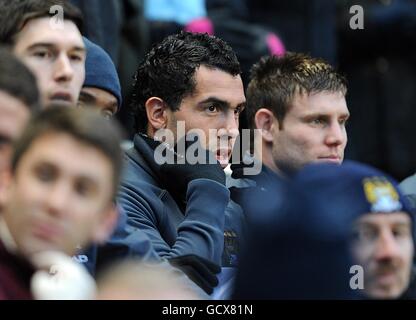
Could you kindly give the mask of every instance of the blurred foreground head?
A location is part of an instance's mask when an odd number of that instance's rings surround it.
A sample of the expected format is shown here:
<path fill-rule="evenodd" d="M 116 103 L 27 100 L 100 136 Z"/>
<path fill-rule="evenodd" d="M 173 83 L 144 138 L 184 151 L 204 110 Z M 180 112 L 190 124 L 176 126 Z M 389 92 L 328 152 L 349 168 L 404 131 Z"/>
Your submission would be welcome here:
<path fill-rule="evenodd" d="M 359 291 L 367 297 L 379 299 L 392 299 L 404 297 L 411 295 L 411 289 L 407 290 L 411 281 L 413 273 L 414 239 L 414 212 L 409 203 L 399 189 L 397 181 L 386 174 L 372 167 L 347 160 L 342 166 L 326 164 L 322 165 L 311 165 L 300 172 L 296 178 L 296 183 L 307 191 L 309 196 L 314 198 L 330 214 L 334 216 L 341 216 L 354 215 L 354 222 L 351 228 L 351 248 L 354 259 L 354 263 L 362 268 L 362 285 Z"/>
<path fill-rule="evenodd" d="M 50 250 L 63 252 L 72 256 L 76 251 L 77 246 L 85 246 L 89 244 L 104 242 L 112 231 L 116 221 L 117 215 L 113 200 L 118 187 L 122 163 L 122 156 L 120 148 L 120 131 L 114 123 L 103 118 L 97 111 L 55 106 L 36 114 L 30 121 L 20 138 L 15 143 L 11 166 L 12 176 L 6 189 L 5 204 L 3 217 L 19 252 L 27 257 L 37 253 Z"/>
<path fill-rule="evenodd" d="M 3 185 L 2 181 L 8 173 L 12 151 L 12 144 L 19 136 L 24 129 L 29 119 L 31 113 L 38 109 L 39 105 L 39 95 L 34 76 L 25 65 L 18 60 L 13 54 L 6 49 L 0 47 L 0 212 L 2 205 Z"/>
<path fill-rule="evenodd" d="M 288 184 L 286 190 L 282 190 L 281 183 L 277 182 L 275 189 L 271 182 L 266 190 L 253 191 L 251 198 L 246 201 L 253 202 L 252 210 L 248 204 L 248 216 L 258 213 L 256 219 L 249 221 L 250 231 L 241 261 L 239 273 L 236 282 L 233 298 L 238 299 L 346 299 L 353 298 L 354 294 L 349 285 L 350 277 L 349 270 L 353 263 L 349 250 L 349 227 L 352 222 L 351 216 L 345 216 L 335 215 L 321 206 L 307 196 L 302 188 Z M 277 191 L 282 196 L 276 197 Z"/>
<path fill-rule="evenodd" d="M 98 299 L 105 300 L 195 300 L 200 298 L 189 288 L 185 286 L 174 274 L 172 270 L 160 264 L 142 263 L 138 261 L 131 260 L 117 264 L 105 271 L 99 279 L 97 283 L 98 287 Z"/>

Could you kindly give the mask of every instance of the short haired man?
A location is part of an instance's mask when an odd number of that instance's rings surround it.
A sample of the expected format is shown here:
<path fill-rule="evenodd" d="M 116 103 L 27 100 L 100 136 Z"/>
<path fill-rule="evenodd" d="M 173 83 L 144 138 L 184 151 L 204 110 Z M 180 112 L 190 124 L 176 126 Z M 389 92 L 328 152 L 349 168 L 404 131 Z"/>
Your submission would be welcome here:
<path fill-rule="evenodd" d="M 81 35 L 82 19 L 80 11 L 65 0 L 23 0 L 9 2 L 2 10 L 2 17 L 0 25 L 0 42 L 9 45 L 14 53 L 29 67 L 36 76 L 39 89 L 41 94 L 42 104 L 46 107 L 53 103 L 55 105 L 72 106 L 76 105 L 85 76 L 85 46 Z M 57 16 L 53 16 L 56 10 L 58 10 Z"/>
<path fill-rule="evenodd" d="M 346 161 L 342 166 L 330 164 L 316 164 L 305 167 L 294 179 L 296 184 L 306 190 L 310 197 L 316 199 L 321 205 L 319 210 L 323 210 L 331 212 L 335 215 L 347 218 L 352 215 L 355 221 L 352 226 L 352 237 L 351 248 L 356 264 L 362 267 L 363 273 L 356 275 L 362 277 L 357 282 L 357 291 L 359 288 L 366 298 L 383 299 L 414 298 L 413 279 L 414 272 L 413 267 L 415 235 L 415 213 L 407 200 L 398 187 L 397 181 L 377 169 L 351 161 Z"/>
<path fill-rule="evenodd" d="M 232 199 L 240 205 L 246 203 L 245 198 L 251 198 L 252 187 L 267 189 L 271 183 L 273 187 L 280 179 L 283 190 L 285 186 L 285 178 L 300 169 L 306 164 L 314 162 L 331 162 L 339 164 L 343 161 L 345 148 L 347 141 L 346 124 L 349 114 L 345 98 L 346 90 L 346 80 L 340 75 L 327 62 L 299 53 L 288 53 L 280 57 L 274 56 L 264 57 L 252 67 L 250 80 L 247 90 L 247 115 L 251 129 L 256 129 L 254 143 L 254 160 L 263 165 L 260 173 L 256 175 L 245 174 L 244 169 L 245 165 L 233 164 L 232 168 L 233 186 L 230 190 Z M 261 216 L 261 212 L 252 218 Z"/>
<path fill-rule="evenodd" d="M 8 174 L 12 149 L 12 144 L 19 136 L 29 119 L 31 113 L 39 108 L 39 94 L 36 85 L 36 80 L 32 73 L 13 55 L 6 49 L 0 48 L 0 146 L 0 177 Z M 0 182 L 0 211 L 1 213 L 3 189 Z"/>
<path fill-rule="evenodd" d="M 105 117 L 110 118 L 116 114 L 120 108 L 122 103 L 122 96 L 120 83 L 116 68 L 109 55 L 102 48 L 86 38 L 84 38 L 87 52 L 85 67 L 85 79 L 78 102 L 78 105 L 82 107 L 87 106 L 91 106 L 99 109 Z"/>
<path fill-rule="evenodd" d="M 283 175 L 297 170 L 306 164 L 313 162 L 327 162 L 342 163 L 344 156 L 344 150 L 347 142 L 346 123 L 349 117 L 349 113 L 346 103 L 345 97 L 347 89 L 345 79 L 336 72 L 334 68 L 324 61 L 299 53 L 288 53 L 281 57 L 273 56 L 265 57 L 252 67 L 250 82 L 247 89 L 247 110 L 250 124 L 253 128 L 261 130 L 262 143 L 262 150 L 261 159 L 264 165 L 276 173 Z"/>
<path fill-rule="evenodd" d="M 245 104 L 245 99 L 239 64 L 233 51 L 226 43 L 215 37 L 204 34 L 195 34 L 183 32 L 166 38 L 152 48 L 138 68 L 134 85 L 135 103 L 135 116 L 138 133 L 134 139 L 134 148 L 128 151 L 126 173 L 122 181 L 120 194 L 118 200 L 128 215 L 130 225 L 142 230 L 149 236 L 155 249 L 161 257 L 175 261 L 177 265 L 186 265 L 195 258 L 198 262 L 194 265 L 220 264 L 224 246 L 224 224 L 232 224 L 231 219 L 240 220 L 239 216 L 225 214 L 229 199 L 229 193 L 225 185 L 225 176 L 223 169 L 228 163 L 238 130 L 239 116 Z M 203 136 L 212 138 L 200 138 L 199 141 L 206 151 L 202 152 L 205 161 L 214 158 L 213 163 L 199 163 L 191 164 L 186 158 L 184 163 L 158 164 L 156 157 L 160 143 L 156 138 L 160 130 L 171 132 L 177 142 L 193 129 L 199 129 Z M 236 232 L 232 231 L 228 240 L 227 248 L 231 247 Z M 208 293 L 212 291 L 212 285 L 203 286 Z M 225 259 L 231 264 L 231 252 Z M 222 148 L 217 145 L 220 140 L 224 142 Z M 186 255 L 185 260 L 177 260 Z"/>
<path fill-rule="evenodd" d="M 7 195 L 0 228 L 0 279 L 0 295 L 12 299 L 16 288 L 26 293 L 25 297 L 29 297 L 28 289 L 33 267 L 24 262 L 23 258 L 34 263 L 36 255 L 50 251 L 57 251 L 70 256 L 76 253 L 77 247 L 105 241 L 112 231 L 117 219 L 117 213 L 113 202 L 118 186 L 122 163 L 122 154 L 120 148 L 120 134 L 118 128 L 94 111 L 56 107 L 41 112 L 33 118 L 15 145 L 11 168 L 12 176 L 6 191 Z M 20 267 L 25 270 L 24 277 L 19 275 Z"/>

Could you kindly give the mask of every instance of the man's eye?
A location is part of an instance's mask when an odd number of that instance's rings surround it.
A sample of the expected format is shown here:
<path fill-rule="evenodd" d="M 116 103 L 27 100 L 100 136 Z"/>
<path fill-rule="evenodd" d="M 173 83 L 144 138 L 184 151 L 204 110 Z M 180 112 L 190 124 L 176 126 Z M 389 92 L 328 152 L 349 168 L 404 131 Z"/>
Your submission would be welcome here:
<path fill-rule="evenodd" d="M 12 143 L 11 139 L 4 136 L 1 136 L 0 134 L 0 147 L 3 147 L 8 146 Z"/>
<path fill-rule="evenodd" d="M 322 125 L 326 122 L 324 120 L 320 118 L 315 118 L 317 119 L 313 119 L 312 122 L 311 120 L 312 124 L 318 125 Z"/>
<path fill-rule="evenodd" d="M 41 58 L 51 58 L 52 56 L 52 54 L 48 51 L 36 51 L 32 54 L 36 57 Z"/>
<path fill-rule="evenodd" d="M 219 108 L 215 105 L 212 105 L 208 106 L 206 110 L 211 113 L 213 113 L 218 112 Z"/>
<path fill-rule="evenodd" d="M 409 235 L 410 235 L 410 231 L 409 228 L 401 227 L 403 228 L 398 228 L 394 230 L 393 229 L 393 234 L 395 238 L 406 237 Z"/>
<path fill-rule="evenodd" d="M 360 229 L 356 229 L 354 232 L 354 239 L 357 241 L 366 241 L 374 239 L 377 235 L 377 233 L 375 230 L 367 228 L 362 228 Z"/>
<path fill-rule="evenodd" d="M 83 56 L 79 55 L 70 55 L 70 56 L 69 58 L 73 61 L 82 61 L 84 60 Z"/>
<path fill-rule="evenodd" d="M 75 188 L 77 193 L 80 195 L 84 196 L 88 194 L 88 186 L 87 188 L 86 184 L 82 183 L 77 183 Z"/>
<path fill-rule="evenodd" d="M 78 181 L 75 185 L 75 190 L 79 195 L 84 197 L 89 196 L 93 194 L 95 189 L 94 188 L 92 184 L 86 181 Z"/>
<path fill-rule="evenodd" d="M 53 180 L 55 175 L 54 170 L 47 168 L 38 168 L 36 171 L 36 175 L 38 178 L 40 180 L 44 182 L 48 182 Z"/>

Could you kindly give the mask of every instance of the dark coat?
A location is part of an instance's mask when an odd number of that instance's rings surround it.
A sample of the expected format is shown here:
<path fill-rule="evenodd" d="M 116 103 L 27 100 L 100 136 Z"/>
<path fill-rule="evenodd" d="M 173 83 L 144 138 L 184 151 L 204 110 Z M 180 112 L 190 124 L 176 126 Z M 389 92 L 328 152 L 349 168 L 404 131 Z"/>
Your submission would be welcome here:
<path fill-rule="evenodd" d="M 230 206 L 229 192 L 226 187 L 214 181 L 206 179 L 196 179 L 189 183 L 187 193 L 187 203 L 184 213 L 180 208 L 173 197 L 165 188 L 161 182 L 155 169 L 153 151 L 140 136 L 136 135 L 134 142 L 134 148 L 127 152 L 125 172 L 121 185 L 118 201 L 128 216 L 128 224 L 135 229 L 140 229 L 149 237 L 156 252 L 162 257 L 167 259 L 190 254 L 194 254 L 218 264 L 227 259 L 222 258 L 224 246 L 224 233 L 228 233 L 224 229 L 225 221 L 229 224 L 240 224 L 242 219 L 241 212 L 236 211 L 238 206 Z M 229 227 L 232 236 L 239 227 Z M 127 245 L 130 240 L 126 236 L 125 240 Z"/>
<path fill-rule="evenodd" d="M 0 300 L 32 300 L 33 298 L 30 289 L 30 281 L 34 271 L 34 269 L 31 264 L 24 259 L 8 252 L 5 248 L 0 239 Z"/>

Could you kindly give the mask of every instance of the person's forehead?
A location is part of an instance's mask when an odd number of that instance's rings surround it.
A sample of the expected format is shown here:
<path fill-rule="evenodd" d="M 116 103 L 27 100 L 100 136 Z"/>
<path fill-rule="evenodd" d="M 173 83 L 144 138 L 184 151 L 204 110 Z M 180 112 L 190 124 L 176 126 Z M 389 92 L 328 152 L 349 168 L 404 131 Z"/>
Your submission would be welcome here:
<path fill-rule="evenodd" d="M 385 213 L 367 213 L 357 219 L 357 223 L 360 224 L 380 226 L 384 225 L 391 226 L 397 224 L 402 224 L 411 225 L 411 219 L 408 213 L 401 211 L 395 211 L 397 212 Z"/>
<path fill-rule="evenodd" d="M 32 142 L 27 151 L 22 157 L 21 163 L 24 163 L 33 165 L 45 163 L 51 164 L 70 175 L 75 176 L 84 176 L 100 182 L 111 177 L 112 168 L 110 159 L 106 156 L 97 148 L 88 143 L 79 140 L 70 134 L 58 132 L 49 132 L 39 136 Z"/>
<path fill-rule="evenodd" d="M 51 23 L 51 18 L 47 17 L 30 19 L 25 25 L 21 31 L 17 34 L 16 39 L 15 46 L 22 46 L 26 48 L 33 46 L 39 43 L 44 43 L 51 44 L 58 47 L 67 49 L 80 48 L 85 48 L 85 46 L 80 32 L 77 26 L 70 20 L 64 20 L 63 23 L 62 28 L 58 28 Z"/>
<path fill-rule="evenodd" d="M 339 92 L 321 91 L 323 92 L 301 93 L 296 93 L 293 98 L 289 112 L 306 114 L 311 113 L 320 113 L 330 115 L 349 115 L 348 107 L 347 106 L 345 96 L 342 92 L 338 91 Z"/>
<path fill-rule="evenodd" d="M 233 106 L 239 105 L 245 103 L 246 99 L 245 99 L 243 83 L 240 75 L 234 76 L 224 71 L 207 67 L 203 65 L 196 69 L 195 74 L 196 88 L 193 97 L 197 96 L 202 100 L 209 97 L 215 97 L 228 103 Z"/>

